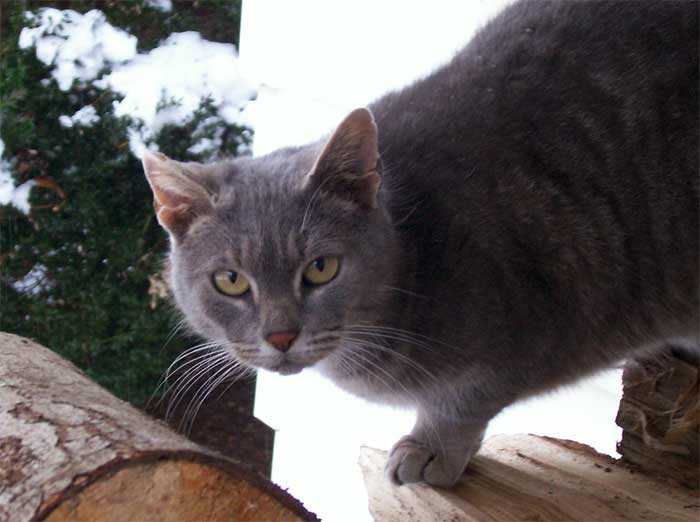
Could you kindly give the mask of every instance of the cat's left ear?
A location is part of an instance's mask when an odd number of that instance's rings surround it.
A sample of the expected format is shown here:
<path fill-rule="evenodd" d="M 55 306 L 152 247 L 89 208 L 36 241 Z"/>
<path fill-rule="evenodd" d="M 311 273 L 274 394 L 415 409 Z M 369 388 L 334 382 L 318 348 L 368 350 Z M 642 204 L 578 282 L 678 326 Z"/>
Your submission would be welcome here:
<path fill-rule="evenodd" d="M 342 199 L 349 200 L 364 208 L 373 209 L 377 207 L 377 195 L 381 182 L 381 167 L 378 149 L 378 138 L 377 127 L 371 112 L 364 107 L 353 111 L 342 121 L 324 147 L 315 164 L 304 181 L 304 187 L 314 191 L 318 189 Z"/>
<path fill-rule="evenodd" d="M 144 171 L 154 196 L 154 209 L 159 223 L 174 236 L 179 238 L 185 234 L 195 219 L 211 210 L 213 205 L 214 191 L 210 182 L 205 166 L 198 163 L 190 162 L 186 163 L 175 161 L 160 153 L 146 150 L 142 159 Z"/>

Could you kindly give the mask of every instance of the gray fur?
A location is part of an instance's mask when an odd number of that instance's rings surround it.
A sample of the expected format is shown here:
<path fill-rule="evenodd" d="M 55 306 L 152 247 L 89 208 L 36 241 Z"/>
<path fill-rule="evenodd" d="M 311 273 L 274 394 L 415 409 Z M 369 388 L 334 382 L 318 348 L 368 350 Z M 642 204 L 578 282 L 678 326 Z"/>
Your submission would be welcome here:
<path fill-rule="evenodd" d="M 386 470 L 391 481 L 452 485 L 478 447 L 488 420 L 514 401 L 590 374 L 640 350 L 678 337 L 697 350 L 698 322 L 698 7 L 696 2 L 519 2 L 487 25 L 453 61 L 417 83 L 371 104 L 378 129 L 382 183 L 373 209 L 368 193 L 374 185 L 358 182 L 369 167 L 347 155 L 318 161 L 324 142 L 213 166 L 204 183 L 216 192 L 212 211 L 186 219 L 187 231 L 172 231 L 172 287 L 178 305 L 193 328 L 208 340 L 219 341 L 240 364 L 291 373 L 312 365 L 343 388 L 367 398 L 417 408 L 419 418 L 413 432 L 394 446 Z M 311 260 L 327 254 L 341 258 L 340 274 L 327 285 L 311 288 L 302 285 L 301 273 Z M 238 299 L 222 295 L 210 284 L 213 270 L 236 269 L 250 278 L 253 291 Z M 264 342 L 267 332 L 300 329 L 300 336 L 284 354 Z M 321 164 L 330 171 L 322 176 L 330 185 L 308 183 L 308 174 Z"/>

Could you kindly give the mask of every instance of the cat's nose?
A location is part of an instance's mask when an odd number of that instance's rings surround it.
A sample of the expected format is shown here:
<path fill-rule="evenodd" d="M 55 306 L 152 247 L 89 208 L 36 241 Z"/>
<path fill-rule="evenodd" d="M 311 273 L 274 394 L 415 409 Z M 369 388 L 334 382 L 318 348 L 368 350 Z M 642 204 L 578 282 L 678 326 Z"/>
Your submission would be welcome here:
<path fill-rule="evenodd" d="M 297 337 L 299 332 L 297 331 L 287 331 L 283 332 L 278 332 L 272 333 L 267 335 L 266 339 L 268 343 L 278 350 L 282 352 L 286 352 L 291 346 L 293 342 Z"/>

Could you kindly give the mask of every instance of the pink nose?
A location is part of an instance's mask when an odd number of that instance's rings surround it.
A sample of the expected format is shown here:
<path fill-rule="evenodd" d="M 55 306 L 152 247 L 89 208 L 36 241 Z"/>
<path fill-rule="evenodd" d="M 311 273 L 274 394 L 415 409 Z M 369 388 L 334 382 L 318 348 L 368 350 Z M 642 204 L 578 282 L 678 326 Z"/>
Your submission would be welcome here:
<path fill-rule="evenodd" d="M 280 351 L 285 352 L 290 348 L 293 342 L 296 338 L 299 332 L 293 331 L 288 331 L 286 332 L 278 332 L 269 334 L 266 338 L 267 342 L 275 348 Z"/>

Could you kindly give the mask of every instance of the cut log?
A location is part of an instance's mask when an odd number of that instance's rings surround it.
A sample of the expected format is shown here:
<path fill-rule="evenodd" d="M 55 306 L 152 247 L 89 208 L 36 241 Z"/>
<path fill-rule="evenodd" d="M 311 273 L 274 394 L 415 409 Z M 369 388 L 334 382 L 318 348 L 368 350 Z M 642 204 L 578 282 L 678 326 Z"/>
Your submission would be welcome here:
<path fill-rule="evenodd" d="M 275 485 L 240 463 L 191 442 L 100 388 L 71 364 L 44 347 L 15 335 L 0 333 L 0 521 L 14 522 L 29 520 L 236 520 L 287 521 L 318 520 L 302 504 Z"/>
<path fill-rule="evenodd" d="M 584 445 L 574 442 L 530 435 L 495 436 L 486 441 L 455 488 L 449 490 L 421 485 L 394 486 L 383 477 L 383 469 L 386 458 L 385 452 L 369 448 L 362 448 L 360 462 L 369 498 L 369 508 L 376 522 L 416 522 L 428 520 L 435 522 L 479 522 L 513 520 L 524 521 L 698 521 L 700 509 L 697 493 L 674 482 L 646 475 Z"/>
<path fill-rule="evenodd" d="M 617 448 L 624 461 L 635 464 L 645 471 L 673 478 L 694 489 L 700 489 L 700 461 L 699 457 L 700 427 L 699 415 L 700 373 L 697 360 L 689 356 L 684 358 L 679 354 L 669 350 L 663 355 L 645 359 L 639 359 L 628 364 L 623 374 L 623 396 L 621 400 L 616 422 L 623 430 L 622 438 Z"/>

